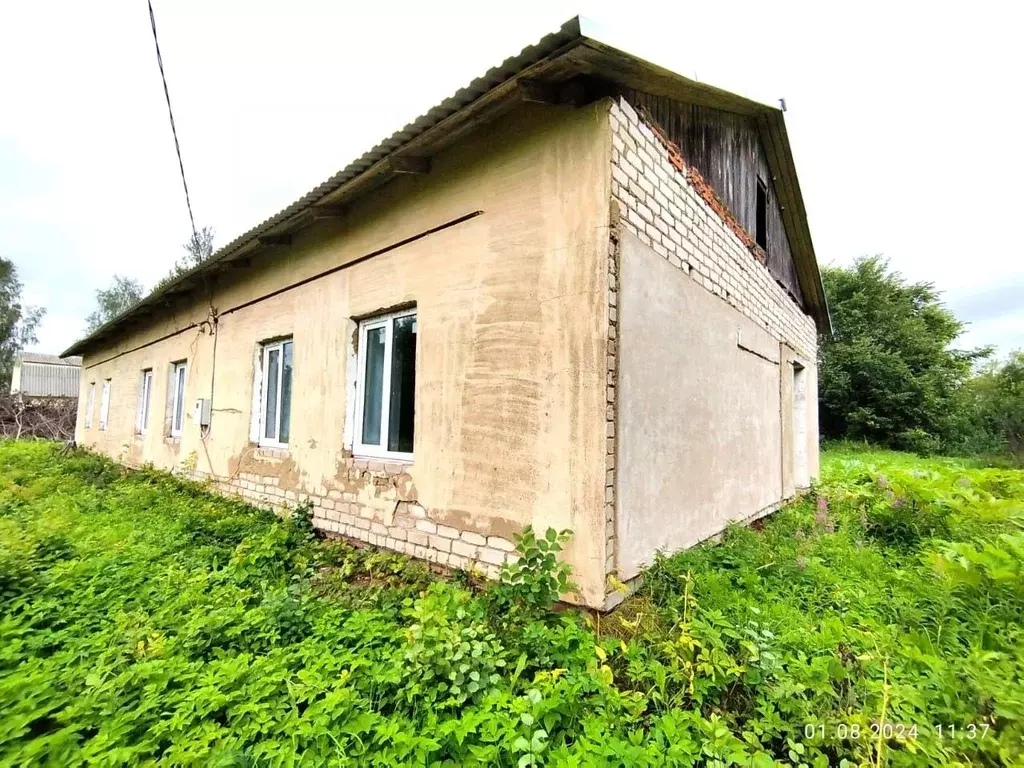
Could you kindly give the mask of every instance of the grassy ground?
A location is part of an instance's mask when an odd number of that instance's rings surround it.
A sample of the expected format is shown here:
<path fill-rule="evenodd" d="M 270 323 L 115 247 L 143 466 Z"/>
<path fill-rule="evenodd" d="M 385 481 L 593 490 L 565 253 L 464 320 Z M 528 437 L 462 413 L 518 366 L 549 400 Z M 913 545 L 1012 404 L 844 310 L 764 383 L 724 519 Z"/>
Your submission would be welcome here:
<path fill-rule="evenodd" d="M 642 590 L 613 615 L 599 620 L 546 610 L 557 583 L 557 541 L 529 540 L 523 547 L 536 569 L 507 574 L 506 584 L 484 588 L 471 577 L 437 583 L 423 568 L 400 558 L 313 540 L 304 515 L 287 522 L 153 472 L 127 474 L 101 459 L 39 443 L 1 443 L 0 456 L 0 765 L 146 764 L 259 765 L 1020 765 L 1024 759 L 1024 573 L 1024 473 L 890 453 L 837 449 L 825 456 L 822 486 L 808 498 L 753 528 L 729 530 L 724 542 L 656 562 Z"/>

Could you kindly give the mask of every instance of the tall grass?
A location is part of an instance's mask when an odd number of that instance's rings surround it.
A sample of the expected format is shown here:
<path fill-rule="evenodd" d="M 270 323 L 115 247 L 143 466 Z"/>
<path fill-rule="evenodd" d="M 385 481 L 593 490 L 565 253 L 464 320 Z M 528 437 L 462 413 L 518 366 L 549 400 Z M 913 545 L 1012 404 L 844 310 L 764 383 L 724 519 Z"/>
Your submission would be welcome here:
<path fill-rule="evenodd" d="M 805 499 L 752 528 L 731 528 L 722 542 L 656 561 L 645 575 L 642 588 L 613 615 L 598 618 L 546 608 L 566 575 L 554 558 L 563 537 L 526 535 L 520 542 L 528 568 L 511 569 L 502 585 L 487 586 L 470 573 L 446 583 L 402 557 L 311 539 L 302 513 L 286 521 L 155 472 L 126 472 L 102 459 L 37 443 L 0 444 L 0 764 L 333 765 L 1015 765 L 1024 760 L 1024 639 L 1020 624 L 1024 599 L 1024 473 L 893 453 L 840 449 L 826 455 L 822 483 Z"/>

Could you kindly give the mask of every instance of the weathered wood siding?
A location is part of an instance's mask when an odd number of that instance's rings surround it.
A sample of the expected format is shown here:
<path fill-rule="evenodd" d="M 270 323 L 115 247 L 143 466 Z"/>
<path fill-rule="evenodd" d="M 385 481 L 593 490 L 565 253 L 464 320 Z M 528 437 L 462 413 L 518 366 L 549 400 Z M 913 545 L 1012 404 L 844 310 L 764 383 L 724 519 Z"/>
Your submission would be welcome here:
<path fill-rule="evenodd" d="M 750 118 L 721 110 L 681 102 L 631 89 L 623 89 L 622 94 L 637 110 L 644 109 L 680 149 L 685 159 L 700 172 L 750 235 L 755 237 L 757 180 L 759 176 L 768 187 L 767 227 L 768 243 L 768 267 L 771 273 L 803 307 L 803 302 L 790 246 L 784 227 L 777 195 L 755 124 Z"/>

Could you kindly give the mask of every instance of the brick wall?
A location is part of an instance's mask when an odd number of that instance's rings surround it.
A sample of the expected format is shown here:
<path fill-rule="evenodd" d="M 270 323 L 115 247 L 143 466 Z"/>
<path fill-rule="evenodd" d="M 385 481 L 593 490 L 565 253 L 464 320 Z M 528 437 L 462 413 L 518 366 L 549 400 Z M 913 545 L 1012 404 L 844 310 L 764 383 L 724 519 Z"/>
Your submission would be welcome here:
<path fill-rule="evenodd" d="M 618 384 L 618 294 L 619 262 L 619 231 L 615 221 L 616 215 L 612 211 L 608 248 L 607 275 L 608 294 L 607 303 L 607 386 L 606 411 L 605 523 L 606 556 L 605 561 L 605 574 L 612 574 L 617 570 L 616 513 L 617 508 L 616 489 L 616 471 L 618 412 L 617 404 Z M 613 592 L 614 588 L 606 580 L 605 589 L 606 596 Z M 606 607 L 611 608 L 611 604 L 606 602 Z"/>
<path fill-rule="evenodd" d="M 353 459 L 348 460 L 348 475 L 353 490 L 318 489 L 313 493 L 292 491 L 287 477 L 272 471 L 259 471 L 259 463 L 274 468 L 287 452 L 256 448 L 251 462 L 230 477 L 212 476 L 197 470 L 184 472 L 192 479 L 209 482 L 212 488 L 223 494 L 237 497 L 255 506 L 286 511 L 308 501 L 313 504 L 313 525 L 322 531 L 395 551 L 453 569 L 476 570 L 496 578 L 501 565 L 516 558 L 513 542 L 505 538 L 452 527 L 433 520 L 431 510 L 422 507 L 409 492 L 413 485 L 403 463 Z M 372 500 L 356 489 L 375 488 Z"/>
<path fill-rule="evenodd" d="M 607 546 L 606 573 L 617 574 L 616 518 L 618 503 L 615 490 L 618 417 L 618 291 L 621 272 L 619 241 L 622 230 L 629 230 L 668 262 L 763 328 L 778 341 L 787 343 L 809 362 L 816 360 L 816 325 L 765 266 L 766 258 L 708 185 L 650 119 L 638 113 L 624 98 L 613 102 L 610 109 L 611 143 L 611 208 L 608 251 L 608 343 L 607 388 L 606 536 Z M 606 585 L 606 608 L 612 608 L 624 597 L 610 583 Z M 753 515 L 752 519 L 776 509 L 781 501 Z"/>
<path fill-rule="evenodd" d="M 775 338 L 788 343 L 810 362 L 816 358 L 816 329 L 813 321 L 770 273 L 752 249 L 750 239 L 722 207 L 693 168 L 687 167 L 685 158 L 661 136 L 658 128 L 643 117 L 622 97 L 613 102 L 610 115 L 612 135 L 612 202 L 618 209 L 618 226 L 627 228 L 674 267 L 682 271 L 762 327 Z"/>

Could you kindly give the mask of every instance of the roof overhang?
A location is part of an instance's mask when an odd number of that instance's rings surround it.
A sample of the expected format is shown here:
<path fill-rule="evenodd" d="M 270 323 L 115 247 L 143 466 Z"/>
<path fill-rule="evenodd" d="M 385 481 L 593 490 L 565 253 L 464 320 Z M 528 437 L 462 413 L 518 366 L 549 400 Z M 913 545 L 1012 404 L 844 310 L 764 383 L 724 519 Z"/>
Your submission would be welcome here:
<path fill-rule="evenodd" d="M 780 109 L 677 74 L 599 40 L 596 29 L 587 20 L 577 16 L 538 42 L 496 66 L 388 138 L 299 199 L 216 251 L 208 260 L 163 285 L 62 352 L 62 357 L 81 354 L 114 334 L 132 320 L 155 314 L 212 275 L 247 264 L 254 252 L 290 242 L 293 233 L 322 220 L 340 217 L 350 202 L 400 175 L 429 172 L 429 159 L 483 124 L 494 120 L 524 101 L 572 102 L 576 97 L 570 83 L 584 75 L 657 95 L 745 115 L 756 121 L 776 187 L 806 309 L 815 320 L 820 333 L 831 333 L 831 324 L 783 117 Z"/>

